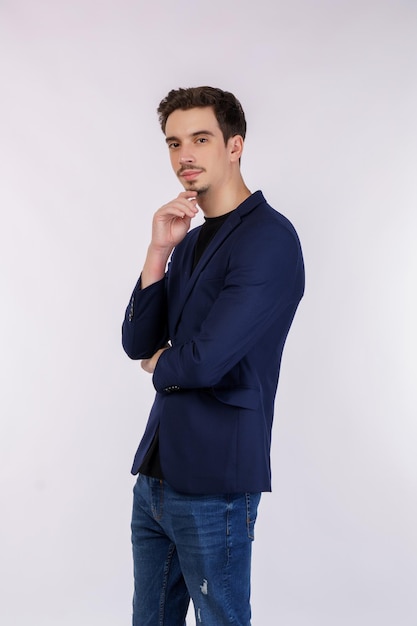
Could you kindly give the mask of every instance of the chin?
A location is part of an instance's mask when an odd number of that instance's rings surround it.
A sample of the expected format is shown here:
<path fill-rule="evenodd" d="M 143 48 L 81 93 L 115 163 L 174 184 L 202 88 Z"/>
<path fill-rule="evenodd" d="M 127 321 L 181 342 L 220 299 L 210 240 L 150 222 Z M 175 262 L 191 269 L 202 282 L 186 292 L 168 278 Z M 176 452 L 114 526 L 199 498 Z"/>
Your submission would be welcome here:
<path fill-rule="evenodd" d="M 192 190 L 194 190 L 196 191 L 198 196 L 199 196 L 203 195 L 209 191 L 209 186 L 204 186 L 199 188 L 197 187 Z"/>
<path fill-rule="evenodd" d="M 187 191 L 192 191 L 196 192 L 197 195 L 203 195 L 209 191 L 210 187 L 209 185 L 201 186 L 199 187 L 197 183 L 195 182 L 191 182 L 187 184 L 183 184 L 184 189 Z"/>

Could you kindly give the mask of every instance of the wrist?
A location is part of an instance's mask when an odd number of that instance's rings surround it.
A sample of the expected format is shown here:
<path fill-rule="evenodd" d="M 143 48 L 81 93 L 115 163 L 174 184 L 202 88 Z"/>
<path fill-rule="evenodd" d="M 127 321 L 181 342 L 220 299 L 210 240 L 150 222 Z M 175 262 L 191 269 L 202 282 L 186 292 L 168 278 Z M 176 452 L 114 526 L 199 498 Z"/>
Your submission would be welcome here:
<path fill-rule="evenodd" d="M 164 277 L 166 269 L 166 265 L 172 249 L 166 249 L 156 248 L 151 245 L 150 244 L 141 276 L 141 283 L 142 289 L 160 280 Z"/>
<path fill-rule="evenodd" d="M 147 252 L 147 258 L 155 260 L 155 263 L 159 261 L 165 264 L 167 261 L 174 247 L 174 246 L 170 244 L 166 246 L 159 245 L 151 242 L 149 245 Z"/>

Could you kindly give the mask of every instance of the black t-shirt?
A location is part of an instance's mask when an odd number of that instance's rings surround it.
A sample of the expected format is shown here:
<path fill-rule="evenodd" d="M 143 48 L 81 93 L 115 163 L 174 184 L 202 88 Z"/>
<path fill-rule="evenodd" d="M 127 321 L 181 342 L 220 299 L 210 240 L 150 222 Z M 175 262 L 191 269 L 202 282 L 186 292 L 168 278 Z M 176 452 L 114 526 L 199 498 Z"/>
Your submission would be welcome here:
<path fill-rule="evenodd" d="M 231 213 L 230 212 L 223 215 L 211 218 L 205 218 L 205 222 L 202 226 L 195 246 L 192 270 L 193 271 L 205 250 L 212 239 Z M 139 471 L 141 474 L 160 479 L 164 479 L 160 462 L 159 449 L 159 429 L 158 429 L 144 459 Z"/>

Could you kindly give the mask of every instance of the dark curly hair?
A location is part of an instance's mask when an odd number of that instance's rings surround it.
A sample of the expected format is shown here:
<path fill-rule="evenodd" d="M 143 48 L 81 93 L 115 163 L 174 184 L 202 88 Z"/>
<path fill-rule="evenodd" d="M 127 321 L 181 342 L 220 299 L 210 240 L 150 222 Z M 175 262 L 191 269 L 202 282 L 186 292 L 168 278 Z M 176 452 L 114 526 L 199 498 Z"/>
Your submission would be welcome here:
<path fill-rule="evenodd" d="M 178 109 L 185 110 L 197 107 L 212 107 L 226 144 L 230 136 L 239 135 L 244 139 L 246 134 L 246 122 L 244 113 L 241 104 L 232 93 L 220 89 L 207 86 L 200 87 L 182 88 L 175 90 L 171 90 L 165 98 L 161 101 L 157 110 L 162 131 L 165 133 L 166 122 L 170 114 Z"/>

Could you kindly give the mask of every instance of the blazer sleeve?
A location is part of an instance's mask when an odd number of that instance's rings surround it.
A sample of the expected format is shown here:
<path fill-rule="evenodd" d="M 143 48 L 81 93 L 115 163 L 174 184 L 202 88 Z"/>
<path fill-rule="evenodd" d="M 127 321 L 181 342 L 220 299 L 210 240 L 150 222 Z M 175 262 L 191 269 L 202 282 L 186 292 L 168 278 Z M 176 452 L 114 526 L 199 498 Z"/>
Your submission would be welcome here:
<path fill-rule="evenodd" d="M 139 278 L 127 307 L 122 327 L 122 345 L 127 355 L 132 359 L 144 359 L 149 358 L 160 348 L 167 344 L 168 338 L 168 328 L 165 278 L 141 290 L 141 279 Z"/>
<path fill-rule="evenodd" d="M 255 233 L 248 233 L 245 238 L 236 240 L 230 253 L 228 270 L 226 274 L 223 287 L 206 316 L 199 333 L 189 341 L 172 347 L 164 352 L 159 359 L 152 378 L 157 391 L 168 391 L 180 389 L 210 387 L 217 384 L 257 343 L 271 325 L 282 324 L 282 332 L 284 341 L 295 311 L 304 291 L 304 268 L 301 250 L 297 235 L 289 229 L 269 227 Z"/>

